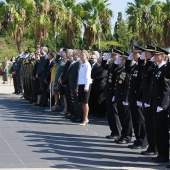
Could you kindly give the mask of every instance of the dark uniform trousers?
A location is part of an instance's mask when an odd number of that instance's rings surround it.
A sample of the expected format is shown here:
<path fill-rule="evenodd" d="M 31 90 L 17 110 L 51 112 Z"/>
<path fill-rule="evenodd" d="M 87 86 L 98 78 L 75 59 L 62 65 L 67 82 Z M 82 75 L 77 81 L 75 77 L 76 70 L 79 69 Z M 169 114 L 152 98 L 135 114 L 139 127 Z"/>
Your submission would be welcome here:
<path fill-rule="evenodd" d="M 154 113 L 152 109 L 150 108 L 152 107 L 144 107 L 145 124 L 146 131 L 147 137 L 147 139 L 149 146 L 147 150 L 151 152 L 155 152 L 157 151 L 156 147 L 155 136 L 154 126 L 155 128 L 154 121 Z"/>
<path fill-rule="evenodd" d="M 109 84 L 107 83 L 105 87 L 105 93 L 104 91 L 105 95 L 106 103 L 107 115 L 108 123 L 111 131 L 111 135 L 114 136 L 121 136 L 121 124 L 119 118 L 119 116 L 117 110 L 116 103 L 115 105 L 112 101 L 113 93 L 111 89 L 113 88 L 109 87 L 113 84 Z"/>
<path fill-rule="evenodd" d="M 133 125 L 134 131 L 134 133 L 137 141 L 138 139 L 139 143 L 140 141 L 142 145 L 146 145 L 145 144 L 146 141 L 143 141 L 145 137 L 145 121 L 143 112 L 143 108 L 138 106 L 137 106 L 136 102 L 131 102 L 130 104 L 130 108 Z"/>
<path fill-rule="evenodd" d="M 106 100 L 107 116 L 109 126 L 111 131 L 111 135 L 114 136 L 121 136 L 121 125 L 119 117 L 117 110 L 117 108 L 116 104 L 115 104 L 109 101 L 112 101 L 107 99 Z"/>
<path fill-rule="evenodd" d="M 117 106 L 117 110 L 118 114 L 121 124 L 122 128 L 121 133 L 121 137 L 123 137 L 123 139 L 127 140 L 131 140 L 132 134 L 132 123 L 130 109 L 128 105 L 126 106 L 125 106 L 121 103 L 117 103 L 116 106 Z"/>
<path fill-rule="evenodd" d="M 167 109 L 165 110 L 164 110 L 160 112 L 155 112 L 154 117 L 155 115 L 155 131 L 156 135 L 155 133 L 156 139 L 156 145 L 158 152 L 158 154 L 162 157 L 166 159 L 169 159 L 169 137 L 168 120 L 168 109 Z"/>

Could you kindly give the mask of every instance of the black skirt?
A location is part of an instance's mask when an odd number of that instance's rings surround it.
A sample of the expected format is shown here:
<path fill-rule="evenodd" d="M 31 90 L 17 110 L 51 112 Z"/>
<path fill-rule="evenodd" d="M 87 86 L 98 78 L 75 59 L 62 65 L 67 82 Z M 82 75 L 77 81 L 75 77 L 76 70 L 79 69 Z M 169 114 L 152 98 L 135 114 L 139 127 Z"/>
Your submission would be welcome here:
<path fill-rule="evenodd" d="M 84 89 L 85 85 L 79 85 L 78 88 L 78 99 L 79 103 L 88 103 L 91 89 L 91 85 L 89 85 L 89 89 L 88 92 L 84 92 Z"/>

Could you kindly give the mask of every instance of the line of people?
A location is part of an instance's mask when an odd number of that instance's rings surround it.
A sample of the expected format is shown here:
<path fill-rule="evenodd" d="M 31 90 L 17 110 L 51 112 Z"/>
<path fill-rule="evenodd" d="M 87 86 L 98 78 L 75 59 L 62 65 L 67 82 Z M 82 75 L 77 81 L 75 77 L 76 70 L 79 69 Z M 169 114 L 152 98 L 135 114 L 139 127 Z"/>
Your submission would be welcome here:
<path fill-rule="evenodd" d="M 100 56 L 97 51 L 91 52 L 84 50 L 61 49 L 57 55 L 53 51 L 48 53 L 48 47 L 43 47 L 34 54 L 28 54 L 28 51 L 18 57 L 11 68 L 11 72 L 13 76 L 15 93 L 18 94 L 23 94 L 23 97 L 31 102 L 35 102 L 35 106 L 48 107 L 49 95 L 49 91 L 52 90 L 53 101 L 53 105 L 52 109 L 74 122 L 80 123 L 79 126 L 85 126 L 89 121 L 88 116 L 89 112 L 95 116 L 104 117 L 107 112 L 108 123 L 112 134 L 105 137 L 119 144 L 127 144 L 131 141 L 133 132 L 136 138 L 132 145 L 127 145 L 131 149 L 141 149 L 148 148 L 140 153 L 143 155 L 157 155 L 152 160 L 157 163 L 169 161 L 169 143 L 168 120 L 168 115 L 170 91 L 170 64 L 168 56 L 169 52 L 163 48 L 147 45 L 146 49 L 136 46 L 132 54 L 130 54 L 114 49 L 110 52 L 106 51 Z M 49 88 L 52 83 L 52 89 Z"/>

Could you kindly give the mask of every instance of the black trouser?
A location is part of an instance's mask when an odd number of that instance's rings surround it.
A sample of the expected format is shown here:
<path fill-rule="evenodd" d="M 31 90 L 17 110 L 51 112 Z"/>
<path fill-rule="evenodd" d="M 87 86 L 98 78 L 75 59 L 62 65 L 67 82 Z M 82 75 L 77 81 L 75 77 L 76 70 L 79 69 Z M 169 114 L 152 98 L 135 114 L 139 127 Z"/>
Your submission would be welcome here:
<path fill-rule="evenodd" d="M 48 84 L 44 82 L 44 79 L 40 79 L 39 83 L 40 81 L 40 88 L 42 93 L 41 102 L 42 105 L 48 105 L 48 93 L 47 92 Z"/>
<path fill-rule="evenodd" d="M 149 145 L 147 150 L 150 152 L 156 152 L 156 144 L 155 139 L 154 124 L 154 114 L 151 108 L 152 107 L 144 107 L 145 124 L 146 130 L 147 140 Z"/>
<path fill-rule="evenodd" d="M 67 112 L 71 113 L 72 115 L 74 112 L 74 107 L 73 94 L 71 92 L 70 87 L 68 84 L 65 89 L 66 96 L 67 106 Z"/>
<path fill-rule="evenodd" d="M 132 102 L 134 103 L 130 103 L 130 109 L 132 120 L 134 132 L 136 139 L 137 140 L 141 142 L 141 144 L 145 141 L 143 141 L 145 138 L 145 121 L 142 107 L 137 106 L 136 102 Z"/>
<path fill-rule="evenodd" d="M 73 99 L 74 109 L 74 115 L 78 120 L 79 118 L 82 119 L 83 117 L 83 111 L 82 106 L 78 101 L 78 96 L 77 92 L 74 91 L 76 90 L 72 90 Z"/>
<path fill-rule="evenodd" d="M 20 76 L 18 75 L 16 75 L 17 84 L 18 88 L 18 92 L 21 93 L 22 93 L 22 81 Z"/>
<path fill-rule="evenodd" d="M 165 159 L 169 160 L 169 139 L 168 122 L 168 109 L 166 110 L 164 110 L 160 112 L 154 112 L 155 122 L 155 129 L 156 145 L 158 153 L 158 155 L 159 155 Z"/>
<path fill-rule="evenodd" d="M 117 107 L 118 113 L 120 120 L 122 128 L 121 133 L 121 137 L 126 140 L 131 140 L 132 136 L 132 121 L 131 116 L 130 109 L 128 105 L 126 106 L 123 105 L 121 101 L 120 103 L 117 103 Z"/>
<path fill-rule="evenodd" d="M 103 90 L 99 90 L 92 88 L 91 91 L 90 95 L 89 102 L 90 113 L 95 114 L 99 115 L 97 116 L 104 115 L 106 114 L 106 107 L 105 100 L 103 96 Z"/>
<path fill-rule="evenodd" d="M 112 97 L 110 96 L 111 97 L 106 97 L 106 105 L 107 113 L 108 123 L 111 131 L 111 135 L 114 136 L 121 136 L 121 125 L 118 114 L 117 110 L 116 105 L 112 103 Z"/>
<path fill-rule="evenodd" d="M 18 93 L 18 89 L 17 80 L 17 76 L 15 75 L 13 75 L 13 81 L 14 89 L 15 93 Z"/>

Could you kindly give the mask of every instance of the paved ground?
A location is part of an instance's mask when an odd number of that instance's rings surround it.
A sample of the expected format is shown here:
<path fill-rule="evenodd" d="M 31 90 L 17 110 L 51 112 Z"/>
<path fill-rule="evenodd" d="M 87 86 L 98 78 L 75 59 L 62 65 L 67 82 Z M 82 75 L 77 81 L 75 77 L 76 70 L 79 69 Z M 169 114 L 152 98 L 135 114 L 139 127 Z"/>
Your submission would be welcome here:
<path fill-rule="evenodd" d="M 139 154 L 142 150 L 131 150 L 127 148 L 127 145 L 118 145 L 109 140 L 104 137 L 110 133 L 106 119 L 90 119 L 90 124 L 85 127 L 81 127 L 66 120 L 62 117 L 54 113 L 47 112 L 42 108 L 36 107 L 27 101 L 19 98 L 21 96 L 12 95 L 13 87 L 9 85 L 3 85 L 0 80 L 0 168 L 43 168 L 86 169 L 129 169 L 137 170 L 138 169 L 165 169 L 165 164 L 163 165 L 151 163 L 151 157 L 145 157 Z"/>

